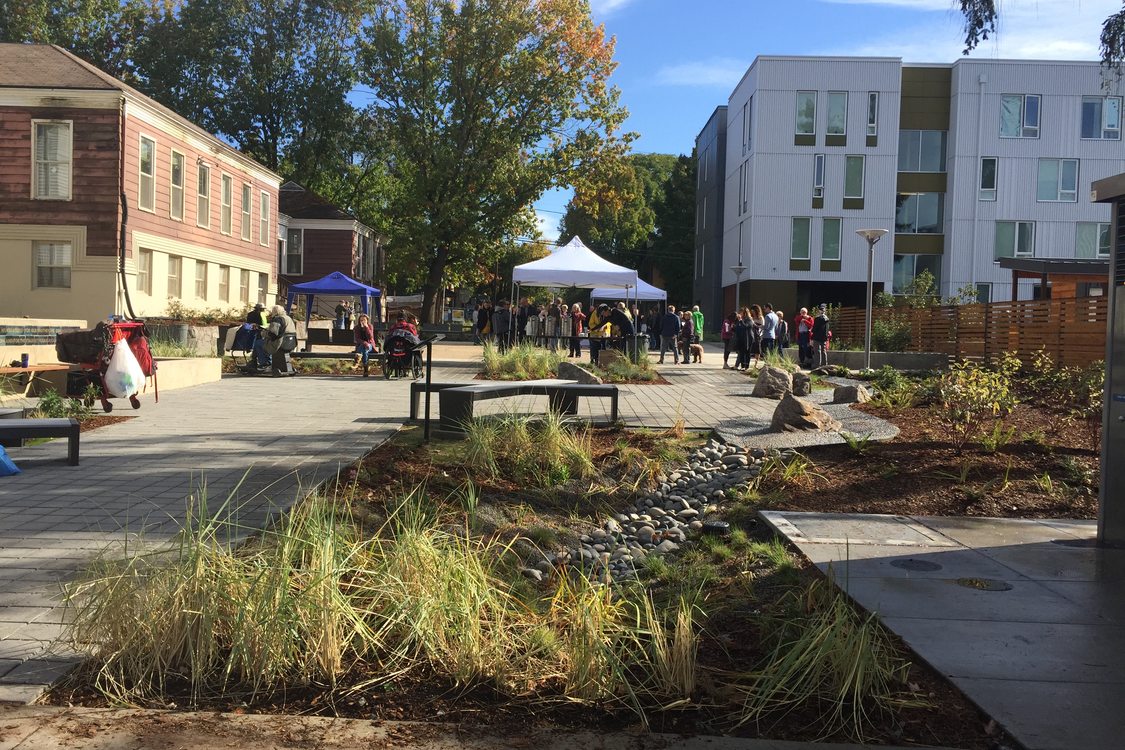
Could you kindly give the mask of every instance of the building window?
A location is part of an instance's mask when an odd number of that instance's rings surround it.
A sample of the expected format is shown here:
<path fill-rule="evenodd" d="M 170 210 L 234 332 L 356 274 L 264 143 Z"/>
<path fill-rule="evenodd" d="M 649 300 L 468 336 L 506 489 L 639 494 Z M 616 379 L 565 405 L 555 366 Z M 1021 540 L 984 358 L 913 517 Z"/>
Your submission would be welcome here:
<path fill-rule="evenodd" d="M 864 196 L 864 181 L 865 159 L 863 155 L 857 156 L 847 155 L 845 163 L 844 196 L 845 200 L 849 198 L 862 199 Z"/>
<path fill-rule="evenodd" d="M 210 213 L 210 169 L 207 165 L 199 164 L 198 169 L 197 208 L 197 225 L 205 228 L 209 227 Z"/>
<path fill-rule="evenodd" d="M 848 100 L 848 92 L 829 92 L 827 99 L 827 127 L 826 134 L 831 135 L 846 135 Z"/>
<path fill-rule="evenodd" d="M 287 232 L 287 236 L 285 262 L 285 273 L 288 275 L 303 275 L 303 229 L 290 228 Z"/>
<path fill-rule="evenodd" d="M 177 220 L 182 220 L 184 213 L 185 162 L 184 155 L 175 151 L 171 151 L 170 186 L 170 217 Z"/>
<path fill-rule="evenodd" d="M 263 246 L 269 246 L 271 233 L 269 228 L 270 220 L 270 197 L 269 193 L 262 191 L 260 195 L 259 243 Z"/>
<path fill-rule="evenodd" d="M 997 221 L 996 225 L 995 234 L 994 259 L 1009 257 L 1032 257 L 1034 253 L 1034 222 L 1024 221 Z"/>
<path fill-rule="evenodd" d="M 893 260 L 892 293 L 897 295 L 906 294 L 917 276 L 927 270 L 933 276 L 936 286 L 940 287 L 941 255 L 907 254 L 895 254 Z"/>
<path fill-rule="evenodd" d="M 222 234 L 227 235 L 232 234 L 232 212 L 233 190 L 233 178 L 229 175 L 223 174 L 221 177 L 221 209 L 220 230 Z"/>
<path fill-rule="evenodd" d="M 980 304 L 988 304 L 991 300 L 992 284 L 987 282 L 983 283 L 978 282 L 975 286 L 976 292 L 976 301 Z"/>
<path fill-rule="evenodd" d="M 1089 139 L 1120 140 L 1121 134 L 1121 97 L 1083 97 L 1081 115 L 1081 139 Z"/>
<path fill-rule="evenodd" d="M 898 194 L 896 201 L 897 205 L 895 230 L 896 234 L 940 234 L 943 230 L 943 203 L 944 193 L 922 193 L 920 194 Z"/>
<path fill-rule="evenodd" d="M 752 126 L 753 104 L 753 97 L 751 96 L 744 108 L 745 146 L 745 151 L 752 151 L 753 147 L 752 140 Z"/>
<path fill-rule="evenodd" d="M 240 271 L 239 290 L 239 300 L 244 304 L 249 304 L 250 276 L 250 271 L 244 269 Z"/>
<path fill-rule="evenodd" d="M 746 207 L 746 181 L 747 163 L 740 164 L 739 177 L 739 191 L 737 201 L 737 212 L 740 216 L 744 211 Z"/>
<path fill-rule="evenodd" d="M 34 252 L 37 288 L 70 288 L 73 257 L 72 246 L 69 242 L 33 242 L 33 248 Z"/>
<path fill-rule="evenodd" d="M 877 136 L 877 125 L 879 96 L 879 92 L 868 92 L 868 104 L 866 134 L 868 136 Z"/>
<path fill-rule="evenodd" d="M 252 217 L 252 189 L 250 184 L 244 184 L 242 190 L 241 217 L 242 221 L 241 228 L 241 236 L 242 240 L 249 241 L 251 240 L 252 229 L 251 225 Z"/>
<path fill-rule="evenodd" d="M 139 151 L 139 191 L 138 204 L 140 209 L 147 211 L 153 211 L 155 207 L 155 172 L 156 144 L 154 140 L 141 135 Z"/>
<path fill-rule="evenodd" d="M 1000 136 L 1010 138 L 1039 138 L 1041 95 L 1023 94 L 1006 94 L 1001 97 L 1000 126 Z"/>
<path fill-rule="evenodd" d="M 813 198 L 823 198 L 824 192 L 824 184 L 825 154 L 816 154 L 814 157 L 814 173 Z"/>
<path fill-rule="evenodd" d="M 978 199 L 985 201 L 995 201 L 997 196 L 997 181 L 998 161 L 997 157 L 982 157 L 980 164 L 980 175 Z"/>
<path fill-rule="evenodd" d="M 230 302 L 230 283 L 231 267 L 220 265 L 219 270 L 220 275 L 219 282 L 219 288 L 218 290 L 220 301 L 225 302 Z"/>
<path fill-rule="evenodd" d="M 795 134 L 800 135 L 811 135 L 815 133 L 815 128 L 817 97 L 817 91 L 798 91 L 796 95 L 796 121 Z"/>
<path fill-rule="evenodd" d="M 139 292 L 150 295 L 152 294 L 152 259 L 153 255 L 151 250 L 139 249 L 137 259 L 137 288 Z"/>
<path fill-rule="evenodd" d="M 840 261 L 841 234 L 841 219 L 837 218 L 826 218 L 823 220 L 822 245 L 821 259 L 828 261 Z"/>
<path fill-rule="evenodd" d="M 1110 223 L 1093 223 L 1081 222 L 1077 224 L 1075 257 L 1085 259 L 1106 259 L 1110 257 L 1111 246 Z"/>
<path fill-rule="evenodd" d="M 167 297 L 182 298 L 182 258 L 178 256 L 169 255 L 168 260 Z"/>
<path fill-rule="evenodd" d="M 898 172 L 907 172 L 941 173 L 946 171 L 946 131 L 938 131 L 902 130 L 899 135 Z"/>
<path fill-rule="evenodd" d="M 72 152 L 72 123 L 68 121 L 46 121 L 32 120 L 33 146 L 32 195 L 33 199 L 53 200 L 69 200 L 71 196 Z"/>
<path fill-rule="evenodd" d="M 207 263 L 203 261 L 197 260 L 195 264 L 195 295 L 197 299 L 206 300 L 207 296 Z"/>
<path fill-rule="evenodd" d="M 792 217 L 791 253 L 790 258 L 793 260 L 808 260 L 810 257 L 810 229 L 811 219 L 807 217 Z"/>
<path fill-rule="evenodd" d="M 257 302 L 264 305 L 266 304 L 266 300 L 268 287 L 268 274 L 259 272 L 258 277 Z"/>
<path fill-rule="evenodd" d="M 1037 196 L 1036 200 L 1040 202 L 1077 202 L 1078 167 L 1078 160 L 1072 159 L 1039 159 L 1038 164 Z"/>

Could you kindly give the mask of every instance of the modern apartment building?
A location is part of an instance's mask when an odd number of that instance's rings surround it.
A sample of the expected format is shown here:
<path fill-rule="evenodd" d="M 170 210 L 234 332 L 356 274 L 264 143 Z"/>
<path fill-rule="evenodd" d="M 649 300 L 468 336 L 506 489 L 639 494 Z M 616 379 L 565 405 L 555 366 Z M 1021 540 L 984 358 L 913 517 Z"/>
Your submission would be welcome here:
<path fill-rule="evenodd" d="M 722 295 L 726 311 L 734 306 L 734 265 L 744 265 L 742 302 L 770 302 L 784 310 L 823 302 L 864 303 L 868 250 L 855 230 L 881 227 L 889 232 L 874 248 L 875 288 L 902 293 L 918 273 L 929 269 L 945 297 L 972 285 L 981 300 L 1027 299 L 1047 293 L 1034 278 L 1013 283 L 1013 271 L 1000 267 L 1001 258 L 1102 259 L 1109 253 L 1109 208 L 1088 201 L 1089 183 L 1125 170 L 1120 84 L 1096 63 L 960 60 L 952 64 L 904 64 L 896 58 L 757 57 L 728 100 L 721 281 L 710 296 Z M 697 227 L 697 265 L 703 260 L 702 241 L 711 234 Z M 1080 290 L 1091 295 L 1101 291 L 1095 283 Z"/>
<path fill-rule="evenodd" d="M 718 106 L 696 139 L 695 150 L 697 161 L 696 222 L 695 255 L 691 303 L 700 305 L 709 329 L 718 331 L 722 318 L 722 297 L 715 292 L 722 286 L 724 221 L 724 201 L 726 174 L 727 134 L 727 106 Z M 689 300 L 669 300 L 674 305 L 686 305 Z"/>
<path fill-rule="evenodd" d="M 126 312 L 126 288 L 133 311 L 141 317 L 163 314 L 172 298 L 194 308 L 245 305 L 271 298 L 276 292 L 278 254 L 284 250 L 278 205 L 279 176 L 179 115 L 61 48 L 44 45 L 0 44 L 0 268 L 0 316 L 83 319 L 91 322 Z"/>

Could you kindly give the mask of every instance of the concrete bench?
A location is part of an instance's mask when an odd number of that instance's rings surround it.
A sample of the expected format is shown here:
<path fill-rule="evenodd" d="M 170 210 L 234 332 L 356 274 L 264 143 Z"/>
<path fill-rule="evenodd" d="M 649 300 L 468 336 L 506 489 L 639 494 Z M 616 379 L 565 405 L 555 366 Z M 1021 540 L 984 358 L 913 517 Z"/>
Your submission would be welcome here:
<path fill-rule="evenodd" d="M 461 384 L 457 385 L 443 384 L 439 392 L 439 429 L 450 432 L 464 432 L 463 426 L 474 417 L 474 404 L 479 401 L 515 396 L 547 396 L 551 410 L 564 415 L 577 415 L 579 398 L 586 397 L 607 397 L 611 399 L 610 422 L 616 422 L 618 418 L 618 405 L 619 391 L 617 385 L 607 385 L 564 383 L 511 382 L 500 384 Z"/>
<path fill-rule="evenodd" d="M 76 467 L 79 463 L 79 450 L 80 428 L 79 422 L 73 418 L 61 419 L 20 419 L 0 420 L 0 438 L 45 438 L 66 437 L 68 441 L 68 464 Z"/>

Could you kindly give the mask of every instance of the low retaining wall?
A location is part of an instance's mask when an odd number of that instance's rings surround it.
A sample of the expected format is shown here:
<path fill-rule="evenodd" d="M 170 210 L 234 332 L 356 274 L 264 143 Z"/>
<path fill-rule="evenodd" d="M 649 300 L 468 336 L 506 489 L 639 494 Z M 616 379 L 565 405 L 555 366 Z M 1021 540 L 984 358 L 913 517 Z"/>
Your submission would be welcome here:
<path fill-rule="evenodd" d="M 872 351 L 871 356 L 871 367 L 875 370 L 887 365 L 902 371 L 925 371 L 946 369 L 949 365 L 949 356 L 942 353 L 897 352 L 880 352 Z M 832 365 L 841 365 L 853 370 L 863 369 L 865 352 L 849 350 L 828 350 L 828 363 Z M 794 346 L 786 349 L 787 356 L 793 361 L 798 361 L 798 349 Z"/>
<path fill-rule="evenodd" d="M 22 354 L 28 354 L 30 364 L 48 364 L 57 362 L 55 350 L 55 338 L 58 333 L 86 328 L 86 320 L 11 318 L 0 317 L 0 366 L 8 366 L 11 362 L 20 360 Z"/>
<path fill-rule="evenodd" d="M 216 357 L 202 357 L 198 358 L 157 358 L 157 384 L 160 391 L 174 390 L 217 381 L 221 379 L 222 360 Z M 47 390 L 54 390 L 63 395 L 67 393 L 67 371 L 44 373 L 39 377 L 33 390 L 33 395 L 40 395 Z M 146 389 L 140 396 L 153 396 L 155 391 L 150 380 Z M 79 371 L 80 367 L 74 366 L 70 372 Z"/>

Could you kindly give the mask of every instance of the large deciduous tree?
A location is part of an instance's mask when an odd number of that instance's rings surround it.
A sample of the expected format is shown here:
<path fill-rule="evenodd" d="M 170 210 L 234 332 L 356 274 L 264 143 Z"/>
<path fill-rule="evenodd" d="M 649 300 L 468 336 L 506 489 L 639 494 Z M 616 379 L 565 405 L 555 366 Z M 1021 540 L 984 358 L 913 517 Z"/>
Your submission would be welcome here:
<path fill-rule="evenodd" d="M 670 175 L 665 183 L 662 198 L 655 206 L 655 232 L 649 254 L 653 267 L 660 275 L 664 281 L 669 300 L 679 300 L 682 305 L 691 299 L 693 273 L 696 212 L 696 160 L 694 155 L 680 155 L 676 159 Z"/>
<path fill-rule="evenodd" d="M 434 320 L 442 286 L 457 279 L 471 280 L 496 260 L 511 238 L 530 232 L 529 205 L 552 186 L 584 184 L 599 162 L 621 156 L 630 138 L 617 133 L 626 115 L 607 79 L 614 68 L 613 42 L 591 20 L 587 0 L 387 0 L 370 18 L 360 56 L 360 80 L 375 96 L 366 113 L 371 126 L 390 151 L 387 231 L 399 257 L 406 259 L 396 270 L 402 281 L 410 279 L 422 286 L 426 319 Z"/>

